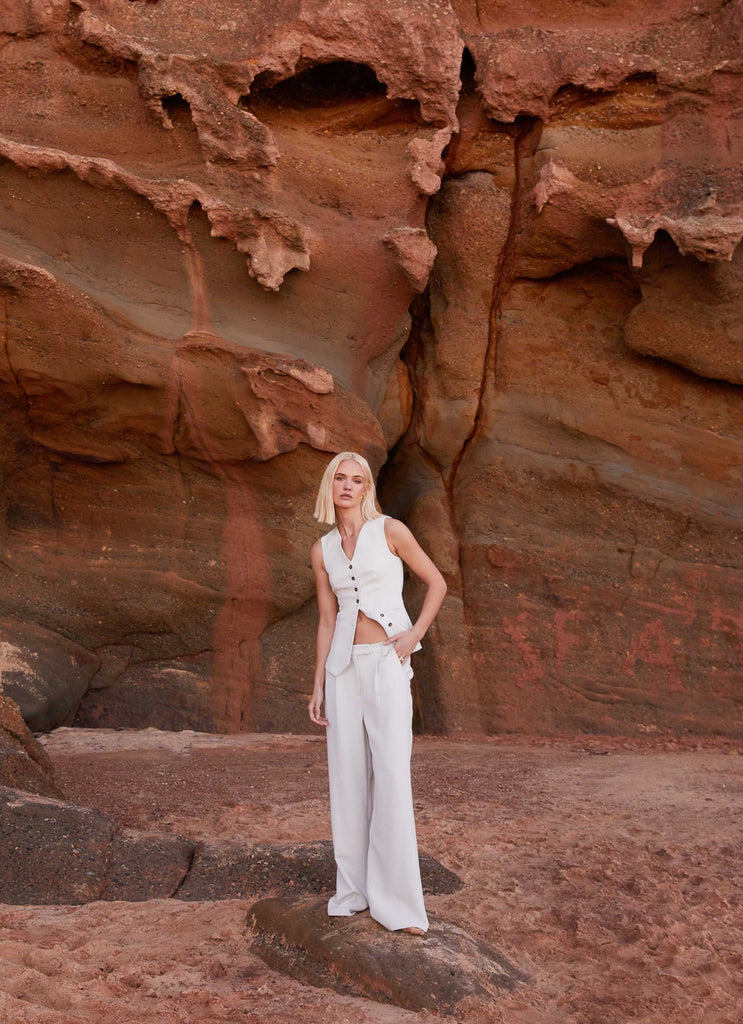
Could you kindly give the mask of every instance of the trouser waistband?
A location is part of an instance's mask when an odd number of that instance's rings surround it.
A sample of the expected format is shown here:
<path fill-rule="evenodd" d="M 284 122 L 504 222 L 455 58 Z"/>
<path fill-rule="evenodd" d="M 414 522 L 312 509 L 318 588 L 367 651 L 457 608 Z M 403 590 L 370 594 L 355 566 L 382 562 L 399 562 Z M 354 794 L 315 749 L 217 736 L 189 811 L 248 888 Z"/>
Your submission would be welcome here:
<path fill-rule="evenodd" d="M 371 655 L 377 652 L 381 652 L 386 648 L 394 646 L 383 641 L 379 641 L 371 644 L 356 644 L 352 645 L 351 652 L 352 656 L 358 657 L 359 656 Z"/>

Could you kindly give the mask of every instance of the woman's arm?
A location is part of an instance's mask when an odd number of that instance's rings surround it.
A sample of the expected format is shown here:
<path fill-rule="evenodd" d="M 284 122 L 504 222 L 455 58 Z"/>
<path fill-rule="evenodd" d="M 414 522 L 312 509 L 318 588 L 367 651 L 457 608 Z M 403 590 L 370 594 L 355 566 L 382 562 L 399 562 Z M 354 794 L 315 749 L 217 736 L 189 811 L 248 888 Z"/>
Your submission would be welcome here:
<path fill-rule="evenodd" d="M 438 613 L 447 590 L 447 585 L 442 575 L 420 546 L 407 526 L 398 520 L 387 518 L 385 522 L 385 534 L 390 550 L 401 558 L 428 588 L 419 616 L 410 630 L 392 636 L 385 642 L 394 644 L 396 652 L 402 661 L 406 661 L 417 644 L 423 637 Z"/>
<path fill-rule="evenodd" d="M 316 657 L 313 692 L 308 705 L 309 718 L 316 724 L 325 726 L 329 723 L 321 714 L 324 695 L 325 665 L 330 649 L 338 610 L 337 601 L 330 585 L 328 575 L 323 562 L 321 541 L 318 540 L 311 548 L 311 564 L 315 575 L 319 613 L 319 619 L 316 643 Z"/>

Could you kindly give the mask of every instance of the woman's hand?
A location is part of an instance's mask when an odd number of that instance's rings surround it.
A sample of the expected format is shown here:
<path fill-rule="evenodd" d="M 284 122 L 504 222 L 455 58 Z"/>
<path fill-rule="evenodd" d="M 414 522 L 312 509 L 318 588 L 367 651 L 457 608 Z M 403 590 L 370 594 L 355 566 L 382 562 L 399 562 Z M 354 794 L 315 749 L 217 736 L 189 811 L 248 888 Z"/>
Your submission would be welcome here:
<path fill-rule="evenodd" d="M 426 586 L 426 595 L 418 617 L 410 630 L 391 637 L 388 642 L 395 643 L 395 649 L 403 662 L 407 660 L 417 641 L 421 640 L 437 615 L 447 591 L 447 585 L 442 575 L 417 542 L 408 527 L 399 521 L 388 517 L 384 521 L 385 536 L 390 550 L 402 559 L 415 575 L 419 577 Z"/>
<path fill-rule="evenodd" d="M 315 686 L 311 697 L 308 706 L 309 717 L 314 724 L 325 726 L 329 724 L 327 719 L 323 717 L 321 713 L 324 697 L 323 687 Z"/>
<path fill-rule="evenodd" d="M 419 642 L 419 638 L 412 628 L 406 631 L 398 633 L 388 638 L 384 643 L 387 645 L 394 645 L 395 652 L 401 663 L 405 663 L 408 659 Z"/>

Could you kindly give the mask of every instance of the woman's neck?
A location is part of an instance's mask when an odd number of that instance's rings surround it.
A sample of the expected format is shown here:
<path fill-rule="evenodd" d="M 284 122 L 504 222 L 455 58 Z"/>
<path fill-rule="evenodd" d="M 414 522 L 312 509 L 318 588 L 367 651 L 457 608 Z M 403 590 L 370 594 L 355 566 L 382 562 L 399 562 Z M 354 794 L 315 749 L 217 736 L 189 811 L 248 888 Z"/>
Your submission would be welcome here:
<path fill-rule="evenodd" d="M 345 537 L 351 536 L 359 532 L 365 522 L 360 509 L 340 509 L 336 508 L 336 525 L 340 534 Z"/>

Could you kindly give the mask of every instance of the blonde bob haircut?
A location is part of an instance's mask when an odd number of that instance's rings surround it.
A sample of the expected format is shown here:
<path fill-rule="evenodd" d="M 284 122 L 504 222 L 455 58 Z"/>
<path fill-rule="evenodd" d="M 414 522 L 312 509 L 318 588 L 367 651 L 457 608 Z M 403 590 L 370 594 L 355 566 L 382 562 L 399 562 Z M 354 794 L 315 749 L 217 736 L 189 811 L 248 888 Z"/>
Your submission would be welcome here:
<path fill-rule="evenodd" d="M 326 468 L 322 477 L 315 506 L 314 518 L 321 523 L 334 526 L 336 522 L 335 506 L 333 499 L 333 481 L 338 468 L 343 461 L 350 460 L 358 463 L 361 468 L 366 490 L 361 505 L 362 515 L 365 521 L 376 519 L 382 514 L 377 507 L 375 485 L 370 466 L 365 458 L 356 452 L 341 452 L 333 458 Z"/>

